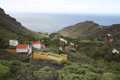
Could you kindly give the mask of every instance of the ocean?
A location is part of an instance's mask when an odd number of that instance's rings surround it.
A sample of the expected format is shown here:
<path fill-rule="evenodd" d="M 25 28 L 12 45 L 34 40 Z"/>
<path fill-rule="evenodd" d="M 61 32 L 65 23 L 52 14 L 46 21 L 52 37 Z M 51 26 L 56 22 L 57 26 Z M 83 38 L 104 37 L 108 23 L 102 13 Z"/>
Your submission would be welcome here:
<path fill-rule="evenodd" d="M 112 15 L 108 14 L 110 15 L 104 14 L 41 14 L 43 13 L 39 14 L 25 13 L 26 14 L 21 13 L 20 15 L 20 13 L 16 14 L 18 13 L 14 14 L 13 13 L 9 15 L 13 17 L 18 21 L 25 27 L 31 30 L 41 32 L 46 32 L 50 34 L 50 33 L 55 32 L 59 30 L 64 28 L 65 27 L 77 24 L 78 23 L 86 21 L 92 21 L 100 25 L 108 26 L 114 24 L 120 24 L 120 15 L 114 15 L 110 14 Z"/>

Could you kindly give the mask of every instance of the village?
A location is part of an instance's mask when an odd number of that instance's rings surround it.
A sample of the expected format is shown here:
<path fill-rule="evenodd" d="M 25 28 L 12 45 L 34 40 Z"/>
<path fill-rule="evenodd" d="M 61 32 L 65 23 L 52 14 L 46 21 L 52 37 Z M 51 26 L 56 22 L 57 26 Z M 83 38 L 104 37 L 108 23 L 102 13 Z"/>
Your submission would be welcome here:
<path fill-rule="evenodd" d="M 67 55 L 63 53 L 63 51 L 66 52 L 69 50 L 77 51 L 76 50 L 74 47 L 74 46 L 77 47 L 77 45 L 75 45 L 75 44 L 71 42 L 69 46 L 64 46 L 69 43 L 67 42 L 68 41 L 62 38 L 59 38 L 59 42 L 60 40 L 62 42 L 62 46 L 60 46 L 58 47 L 59 51 L 59 53 L 53 53 L 49 51 L 45 52 L 42 50 L 47 50 L 47 48 L 44 43 L 44 40 L 40 41 L 32 42 L 29 44 L 21 44 L 17 41 L 19 40 L 9 40 L 9 44 L 10 46 L 14 46 L 16 48 L 14 49 L 6 49 L 4 50 L 15 52 L 15 53 L 30 57 L 30 58 L 41 59 L 50 60 L 57 61 L 59 63 L 64 60 L 67 60 Z M 57 38 L 53 38 L 51 39 L 55 39 Z M 64 51 L 63 49 L 64 47 Z"/>
<path fill-rule="evenodd" d="M 44 40 L 33 42 L 32 42 L 29 44 L 21 44 L 17 41 L 19 40 L 9 40 L 9 45 L 12 46 L 16 47 L 16 49 L 6 49 L 4 50 L 15 52 L 15 53 L 27 56 L 31 58 L 40 59 L 50 60 L 57 61 L 59 63 L 64 60 L 68 61 L 67 60 L 67 56 L 69 55 L 65 54 L 65 53 L 69 51 L 71 51 L 75 52 L 78 47 L 78 44 L 75 45 L 74 43 L 70 42 L 68 44 L 68 41 L 61 37 L 57 37 L 59 36 L 51 38 L 51 40 L 55 40 L 58 39 L 58 44 L 60 41 L 62 45 L 58 47 L 59 52 L 55 53 L 54 53 L 51 51 L 50 51 L 48 47 L 47 48 L 44 42 Z M 114 39 L 112 39 L 110 38 L 109 41 L 109 42 L 111 45 L 110 53 L 113 54 L 119 54 L 119 52 L 115 47 L 114 43 Z M 109 37 L 111 37 L 111 34 L 107 34 L 108 38 Z"/>

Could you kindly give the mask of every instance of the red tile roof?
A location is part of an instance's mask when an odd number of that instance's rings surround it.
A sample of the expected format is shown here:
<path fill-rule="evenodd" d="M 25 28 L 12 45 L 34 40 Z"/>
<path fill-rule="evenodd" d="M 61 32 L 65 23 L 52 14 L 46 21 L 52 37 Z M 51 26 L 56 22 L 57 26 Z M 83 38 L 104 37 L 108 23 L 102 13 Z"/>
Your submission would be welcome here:
<path fill-rule="evenodd" d="M 43 44 L 41 45 L 45 48 L 46 47 L 45 44 Z"/>
<path fill-rule="evenodd" d="M 31 44 L 40 44 L 40 42 L 31 42 Z"/>
<path fill-rule="evenodd" d="M 108 40 L 111 42 L 112 42 L 115 40 L 113 39 Z"/>
<path fill-rule="evenodd" d="M 28 44 L 18 44 L 16 48 L 27 48 Z"/>
<path fill-rule="evenodd" d="M 16 52 L 16 49 L 4 49 L 7 51 Z"/>

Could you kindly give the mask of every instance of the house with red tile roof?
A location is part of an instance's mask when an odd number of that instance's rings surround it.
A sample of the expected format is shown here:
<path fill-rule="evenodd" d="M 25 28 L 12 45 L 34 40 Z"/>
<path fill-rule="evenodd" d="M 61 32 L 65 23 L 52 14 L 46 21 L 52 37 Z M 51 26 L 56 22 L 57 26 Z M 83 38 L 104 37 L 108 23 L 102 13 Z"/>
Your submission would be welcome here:
<path fill-rule="evenodd" d="M 42 45 L 40 42 L 31 42 L 32 47 L 37 49 L 41 49 Z"/>
<path fill-rule="evenodd" d="M 29 51 L 29 45 L 27 44 L 18 44 L 16 48 L 16 52 L 19 53 L 28 53 Z"/>
<path fill-rule="evenodd" d="M 12 46 L 17 46 L 18 45 L 18 41 L 16 40 L 9 40 L 9 45 Z"/>

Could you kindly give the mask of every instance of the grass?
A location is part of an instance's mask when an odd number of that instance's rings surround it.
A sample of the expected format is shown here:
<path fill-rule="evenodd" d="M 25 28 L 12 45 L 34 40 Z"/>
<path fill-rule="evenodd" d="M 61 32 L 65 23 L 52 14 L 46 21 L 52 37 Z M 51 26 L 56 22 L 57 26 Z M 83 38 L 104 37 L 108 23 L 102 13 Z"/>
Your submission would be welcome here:
<path fill-rule="evenodd" d="M 0 36 L 0 37 L 4 37 L 6 39 L 14 39 L 18 37 L 19 36 L 15 33 L 13 33 L 10 31 L 1 27 L 0 28 L 0 34 L 3 34 L 1 35 Z"/>
<path fill-rule="evenodd" d="M 102 41 L 96 41 L 86 40 L 82 40 L 79 42 L 86 43 L 105 43 Z"/>

